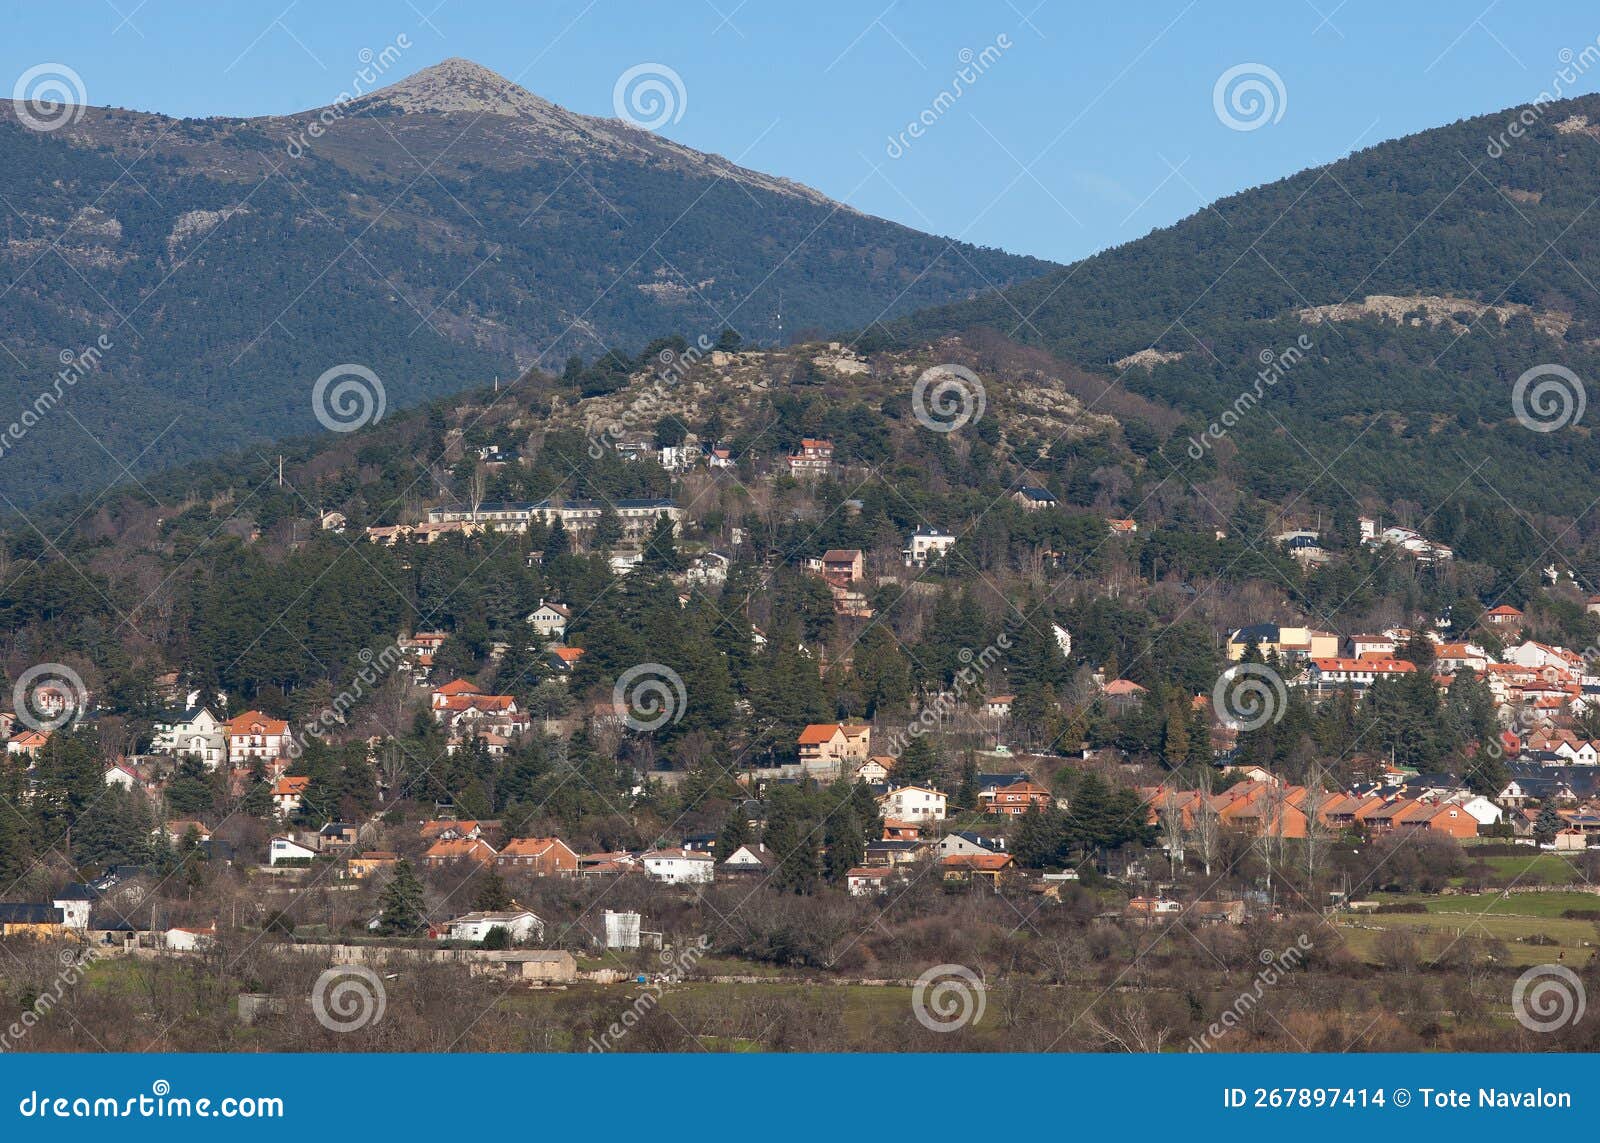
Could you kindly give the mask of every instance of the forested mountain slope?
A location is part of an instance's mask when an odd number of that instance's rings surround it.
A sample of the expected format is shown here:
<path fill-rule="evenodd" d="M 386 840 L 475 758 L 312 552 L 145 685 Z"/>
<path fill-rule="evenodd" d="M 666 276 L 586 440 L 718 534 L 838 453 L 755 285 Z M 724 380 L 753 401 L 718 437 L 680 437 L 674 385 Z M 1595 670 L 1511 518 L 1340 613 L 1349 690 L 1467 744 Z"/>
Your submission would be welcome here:
<path fill-rule="evenodd" d="M 1552 403 L 1541 428 L 1559 419 L 1558 431 L 1529 431 L 1514 414 L 1516 380 L 1536 365 L 1561 364 L 1587 383 L 1600 376 L 1600 210 L 1600 96 L 1528 108 L 1520 138 L 1508 134 L 1515 108 L 1374 146 L 1336 162 L 1223 199 L 1175 225 L 1035 281 L 915 315 L 892 325 L 893 341 L 908 344 L 984 325 L 1118 380 L 1120 387 L 1174 406 L 1192 420 L 1161 452 L 1183 478 L 1200 486 L 1220 473 L 1267 499 L 1302 490 L 1307 505 L 1333 506 L 1359 496 L 1412 503 L 1418 518 L 1440 509 L 1467 482 L 1470 491 L 1570 519 L 1589 506 L 1600 459 L 1590 416 L 1573 422 L 1576 401 Z M 1308 342 L 1277 374 L 1258 382 L 1264 363 Z M 1214 422 L 1226 432 L 1207 438 L 1203 429 Z"/>
<path fill-rule="evenodd" d="M 0 466 L 0 493 L 20 507 L 63 492 L 101 489 L 125 462 L 138 474 L 232 446 L 316 429 L 309 393 L 330 366 L 358 362 L 380 376 L 391 408 L 611 348 L 632 351 L 663 330 L 717 331 L 730 324 L 751 340 L 775 341 L 782 332 L 857 324 L 1035 276 L 1051 264 L 936 238 L 853 211 L 808 188 L 693 151 L 626 123 L 574 115 L 467 61 L 450 60 L 339 108 L 282 118 L 189 120 L 95 107 L 52 131 L 33 130 L 13 114 L 0 115 L 0 305 L 0 406 L 22 409 L 51 387 L 62 359 L 106 338 L 109 345 L 55 413 L 31 428 L 27 462 Z"/>

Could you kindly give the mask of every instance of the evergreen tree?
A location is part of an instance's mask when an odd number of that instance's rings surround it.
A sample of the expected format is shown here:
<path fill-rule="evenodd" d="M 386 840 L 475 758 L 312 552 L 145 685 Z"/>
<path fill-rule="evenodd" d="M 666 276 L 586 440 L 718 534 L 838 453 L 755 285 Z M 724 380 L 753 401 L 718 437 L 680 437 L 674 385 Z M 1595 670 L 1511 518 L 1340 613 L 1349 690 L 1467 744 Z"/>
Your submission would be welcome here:
<path fill-rule="evenodd" d="M 550 525 L 543 553 L 544 558 L 547 563 L 571 552 L 571 541 L 564 524 L 558 514 Z"/>
<path fill-rule="evenodd" d="M 803 791 L 784 789 L 772 792 L 764 840 L 777 862 L 771 881 L 777 887 L 799 893 L 810 893 L 815 886 L 820 874 L 817 840 L 810 817 L 805 811 Z"/>
<path fill-rule="evenodd" d="M 914 736 L 896 761 L 891 773 L 891 782 L 897 786 L 924 786 L 935 785 L 940 777 L 941 763 L 931 739 L 926 734 Z"/>
<path fill-rule="evenodd" d="M 824 841 L 826 847 L 825 874 L 828 881 L 835 884 L 843 883 L 849 870 L 862 864 L 865 859 L 865 843 L 861 825 L 848 799 L 840 808 L 830 815 L 825 826 Z"/>
<path fill-rule="evenodd" d="M 380 896 L 380 931 L 386 935 L 412 936 L 419 932 L 425 925 L 425 902 L 423 885 L 408 860 L 402 859 L 396 864 L 393 875 Z"/>
<path fill-rule="evenodd" d="M 622 540 L 624 533 L 623 525 L 619 515 L 609 501 L 603 504 L 600 516 L 596 524 L 595 541 L 597 546 L 606 550 L 612 549 Z"/>
<path fill-rule="evenodd" d="M 645 569 L 664 574 L 671 574 L 683 571 L 687 564 L 678 550 L 675 535 L 675 524 L 671 519 L 664 516 L 658 519 L 645 545 L 642 564 Z"/>
<path fill-rule="evenodd" d="M 509 889 L 496 870 L 491 869 L 480 882 L 473 901 L 473 908 L 480 911 L 495 912 L 506 910 L 513 903 Z"/>
<path fill-rule="evenodd" d="M 965 810 L 977 810 L 979 806 L 978 770 L 975 756 L 969 749 L 963 760 L 960 783 L 956 798 L 956 804 Z"/>
<path fill-rule="evenodd" d="M 1541 807 L 1533 828 L 1533 836 L 1540 845 L 1546 845 L 1553 842 L 1557 833 L 1566 826 L 1566 822 L 1557 813 L 1552 803 L 1546 802 Z"/>
<path fill-rule="evenodd" d="M 752 841 L 748 820 L 742 808 L 736 808 L 729 816 L 722 829 L 714 846 L 714 856 L 719 865 L 740 848 Z"/>

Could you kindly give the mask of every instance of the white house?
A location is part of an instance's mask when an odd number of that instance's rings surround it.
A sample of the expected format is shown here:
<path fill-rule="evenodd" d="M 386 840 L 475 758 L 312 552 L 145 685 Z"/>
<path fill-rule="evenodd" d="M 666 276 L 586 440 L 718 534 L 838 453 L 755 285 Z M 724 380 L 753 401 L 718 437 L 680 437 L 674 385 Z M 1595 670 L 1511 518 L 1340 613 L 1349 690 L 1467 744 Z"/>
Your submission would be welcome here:
<path fill-rule="evenodd" d="M 899 879 L 899 871 L 890 866 L 867 866 L 852 869 L 847 872 L 847 889 L 851 896 L 861 897 L 884 893 L 889 889 L 892 882 Z"/>
<path fill-rule="evenodd" d="M 222 725 L 227 741 L 228 761 L 234 765 L 248 767 L 256 761 L 270 761 L 286 755 L 291 744 L 289 722 L 268 716 L 259 711 L 251 710 L 236 716 Z"/>
<path fill-rule="evenodd" d="M 153 753 L 173 755 L 192 755 L 201 759 L 207 769 L 214 769 L 222 763 L 226 754 L 227 742 L 224 724 L 214 716 L 208 708 L 198 703 L 199 691 L 189 694 L 185 710 L 169 714 L 155 724 L 155 731 L 151 747 Z"/>
<path fill-rule="evenodd" d="M 204 929 L 181 927 L 176 927 L 166 930 L 163 936 L 165 947 L 170 950 L 179 951 L 202 951 L 214 942 L 216 931 L 214 924 Z"/>
<path fill-rule="evenodd" d="M 927 526 L 921 526 L 910 536 L 905 554 L 907 566 L 924 567 L 931 558 L 936 560 L 956 544 L 956 538 L 953 534 Z"/>
<path fill-rule="evenodd" d="M 730 870 L 755 871 L 771 868 L 775 863 L 775 854 L 762 843 L 751 843 L 741 846 L 728 856 L 722 863 L 723 867 Z"/>
<path fill-rule="evenodd" d="M 1003 838 L 994 838 L 968 832 L 949 833 L 940 841 L 937 855 L 941 858 L 952 856 L 977 856 L 1005 852 L 1005 842 Z"/>
<path fill-rule="evenodd" d="M 721 552 L 711 551 L 695 559 L 684 573 L 686 582 L 708 586 L 720 586 L 726 582 L 731 562 L 731 557 Z"/>
<path fill-rule="evenodd" d="M 130 791 L 138 787 L 141 780 L 137 773 L 124 764 L 118 763 L 109 768 L 105 773 L 104 780 L 107 786 L 116 785 Z"/>
<path fill-rule="evenodd" d="M 562 605 L 541 600 L 539 606 L 526 617 L 526 621 L 541 638 L 559 640 L 564 638 L 571 617 L 569 609 Z"/>
<path fill-rule="evenodd" d="M 1595 765 L 1600 762 L 1600 754 L 1594 742 L 1588 741 L 1575 744 L 1564 740 L 1555 748 L 1555 752 L 1570 760 L 1573 764 L 1588 765 Z"/>
<path fill-rule="evenodd" d="M 1396 652 L 1397 644 L 1395 639 L 1386 635 L 1371 635 L 1359 634 L 1351 636 L 1351 657 L 1358 659 L 1371 655 L 1386 656 L 1392 657 Z"/>
<path fill-rule="evenodd" d="M 710 853 L 688 851 L 678 848 L 647 851 L 640 857 L 648 875 L 669 884 L 693 883 L 711 883 L 714 878 L 714 859 Z"/>
<path fill-rule="evenodd" d="M 448 922 L 442 934 L 442 939 L 482 942 L 494 928 L 504 929 L 512 941 L 521 942 L 542 937 L 545 923 L 529 910 L 517 907 L 503 911 L 476 911 L 467 913 Z"/>
<path fill-rule="evenodd" d="M 69 886 L 53 898 L 52 905 L 62 913 L 64 927 L 71 929 L 84 930 L 88 928 L 93 892 L 84 886 L 75 884 Z"/>
<path fill-rule="evenodd" d="M 927 787 L 915 786 L 905 786 L 892 789 L 877 799 L 883 817 L 904 821 L 941 821 L 946 817 L 947 797 L 944 793 Z"/>
<path fill-rule="evenodd" d="M 1584 667 L 1582 657 L 1568 650 L 1530 640 L 1504 650 L 1503 661 L 1524 667 L 1536 669 L 1551 666 L 1580 678 Z"/>
<path fill-rule="evenodd" d="M 1501 808 L 1488 798 L 1481 795 L 1476 795 L 1461 803 L 1461 809 L 1476 820 L 1480 826 L 1497 824 L 1503 819 L 1503 812 Z"/>
<path fill-rule="evenodd" d="M 317 856 L 317 851 L 287 836 L 280 835 L 271 838 L 269 849 L 269 865 L 275 865 L 293 860 L 308 860 Z"/>

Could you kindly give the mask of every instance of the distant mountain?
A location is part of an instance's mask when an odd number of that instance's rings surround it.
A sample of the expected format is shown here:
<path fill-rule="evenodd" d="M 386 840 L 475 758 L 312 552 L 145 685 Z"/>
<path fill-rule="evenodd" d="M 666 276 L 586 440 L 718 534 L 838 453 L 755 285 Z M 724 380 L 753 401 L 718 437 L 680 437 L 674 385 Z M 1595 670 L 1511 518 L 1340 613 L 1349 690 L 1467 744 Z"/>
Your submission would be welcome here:
<path fill-rule="evenodd" d="M 63 390 L 0 454 L 0 512 L 64 492 L 96 491 L 127 466 L 136 474 L 227 447 L 314 429 L 312 384 L 330 367 L 355 362 L 377 373 L 391 409 L 538 366 L 559 370 L 568 355 L 599 356 L 608 346 L 632 351 L 662 333 L 715 336 L 727 324 L 752 341 L 775 341 L 781 332 L 853 326 L 1044 273 L 1051 264 L 936 238 L 849 209 L 802 185 L 757 173 L 620 122 L 572 114 L 467 61 L 452 59 L 350 103 L 290 117 L 188 120 L 96 107 L 51 132 L 34 131 L 15 115 L 0 115 L 0 193 L 8 205 L 0 237 L 0 408 L 28 409 L 44 391 Z M 52 380 L 64 360 L 105 338 L 108 347 L 64 384 Z"/>
<path fill-rule="evenodd" d="M 1052 274 L 972 301 L 932 309 L 895 323 L 893 340 L 913 344 L 984 326 L 1118 381 L 1118 387 L 1177 409 L 1190 418 L 1151 459 L 1151 474 L 1206 489 L 1223 511 L 1231 486 L 1309 514 L 1364 499 L 1369 508 L 1416 518 L 1459 515 L 1473 498 L 1502 510 L 1509 502 L 1565 548 L 1594 529 L 1563 533 L 1561 524 L 1592 508 L 1600 466 L 1600 391 L 1600 96 L 1534 108 L 1511 136 L 1516 108 L 1376 145 L 1338 161 L 1220 200 L 1181 222 Z M 1528 418 L 1557 431 L 1531 431 L 1518 419 L 1514 391 L 1528 369 L 1557 364 L 1579 376 L 1588 415 L 1568 425 L 1579 404 L 1572 384 L 1551 373 L 1528 381 L 1525 406 L 1549 380 L 1571 392 L 1564 421 L 1557 387 L 1546 390 L 1547 411 Z"/>

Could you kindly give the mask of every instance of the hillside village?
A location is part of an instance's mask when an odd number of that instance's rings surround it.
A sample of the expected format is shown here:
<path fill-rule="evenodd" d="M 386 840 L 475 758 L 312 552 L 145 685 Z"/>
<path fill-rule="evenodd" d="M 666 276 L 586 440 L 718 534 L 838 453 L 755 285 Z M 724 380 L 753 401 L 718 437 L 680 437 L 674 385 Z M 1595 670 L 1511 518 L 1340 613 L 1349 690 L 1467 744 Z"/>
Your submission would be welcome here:
<path fill-rule="evenodd" d="M 349 604 L 398 579 L 425 583 L 437 565 L 496 591 L 438 626 L 406 621 L 368 638 L 352 627 L 342 688 L 266 684 L 297 652 L 288 644 L 249 681 L 194 661 L 152 677 L 142 718 L 116 678 L 78 658 L 3 717 L 7 792 L 38 824 L 3 837 L 20 877 L 0 909 L 0 937 L 75 943 L 103 955 L 196 962 L 260 936 L 335 962 L 404 956 L 531 986 L 604 986 L 628 979 L 651 948 L 687 948 L 696 915 L 732 899 L 850 901 L 856 939 L 756 941 L 721 924 L 719 972 L 867 973 L 896 958 L 894 917 L 927 892 L 1025 916 L 1135 935 L 1157 923 L 1256 929 L 1312 913 L 1361 948 L 1375 911 L 1439 894 L 1544 887 L 1586 894 L 1600 827 L 1600 683 L 1594 653 L 1533 637 L 1553 629 L 1600 632 L 1600 603 L 1553 566 L 1525 610 L 1444 591 L 1408 625 L 1334 631 L 1311 624 L 1280 596 L 1266 612 L 1207 630 L 1187 616 L 1192 586 L 1146 570 L 1164 538 L 1137 518 L 1083 503 L 1065 475 L 1017 463 L 990 510 L 1013 530 L 997 540 L 938 508 L 898 531 L 854 437 L 798 424 L 788 447 L 757 452 L 734 424 L 683 433 L 669 414 L 654 434 L 604 430 L 567 456 L 610 476 L 581 495 L 511 496 L 532 458 L 505 436 L 476 445 L 456 433 L 458 463 L 435 501 L 409 507 L 410 522 L 371 522 L 353 496 L 298 523 L 235 528 L 237 546 L 361 568 Z M 1315 583 L 1356 565 L 1442 585 L 1463 566 L 1449 544 L 1372 515 L 1270 534 L 1259 551 Z M 1115 632 L 1132 593 L 1177 620 L 1129 641 Z M 836 348 L 796 366 L 869 376 L 877 366 Z M 1019 586 L 1026 599 L 999 607 L 994 576 Z M 34 851 L 46 830 L 64 823 L 71 840 Z M 1226 546 L 1234 526 L 1216 520 L 1204 542 Z M 1557 858 L 1529 882 L 1519 859 Z M 1070 602 L 1038 588 L 1070 578 Z M 1175 658 L 1141 662 L 1165 639 Z"/>

